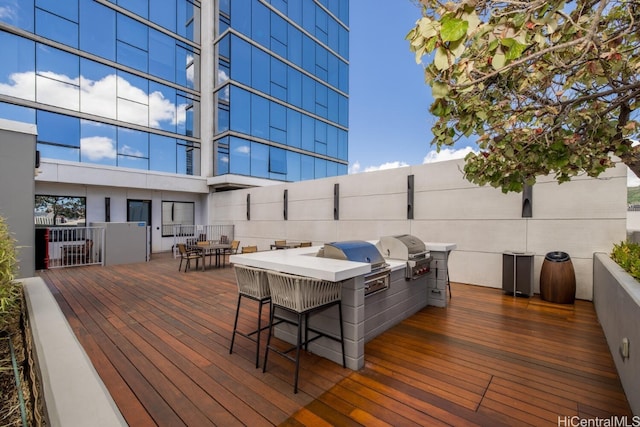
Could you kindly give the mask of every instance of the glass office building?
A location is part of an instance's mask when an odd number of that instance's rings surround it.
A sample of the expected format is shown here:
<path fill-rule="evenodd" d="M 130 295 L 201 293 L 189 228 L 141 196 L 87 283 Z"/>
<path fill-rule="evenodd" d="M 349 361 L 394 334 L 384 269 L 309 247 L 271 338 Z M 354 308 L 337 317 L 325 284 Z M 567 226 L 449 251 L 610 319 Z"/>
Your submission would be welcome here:
<path fill-rule="evenodd" d="M 348 90 L 348 0 L 108 0 L 0 0 L 0 44 L 4 53 L 0 66 L 0 118 L 35 124 L 38 130 L 37 145 L 41 158 L 64 162 L 204 177 L 233 176 L 292 181 L 347 174 Z"/>

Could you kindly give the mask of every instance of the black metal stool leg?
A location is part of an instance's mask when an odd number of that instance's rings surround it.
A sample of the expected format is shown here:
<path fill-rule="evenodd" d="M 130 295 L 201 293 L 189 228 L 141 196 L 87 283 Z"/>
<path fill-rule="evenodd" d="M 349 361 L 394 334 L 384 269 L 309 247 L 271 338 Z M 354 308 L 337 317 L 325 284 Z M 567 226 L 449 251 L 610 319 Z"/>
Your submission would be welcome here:
<path fill-rule="evenodd" d="M 263 373 L 267 372 L 266 371 L 268 356 L 272 334 L 272 330 L 274 325 L 274 317 L 275 307 L 271 306 L 270 315 L 270 321 L 268 337 L 266 346 L 264 359 L 263 364 Z"/>
<path fill-rule="evenodd" d="M 229 354 L 232 354 L 236 333 L 239 314 L 241 299 L 242 295 L 240 294 L 239 293 L 238 297 L 236 313 L 234 322 L 234 326 L 232 336 L 230 347 Z"/>
<path fill-rule="evenodd" d="M 258 368 L 259 366 L 259 361 L 260 341 L 262 329 L 261 324 L 262 313 L 263 301 L 259 301 L 258 322 L 257 332 L 256 343 L 257 344 L 256 349 L 256 363 L 255 367 Z"/>
<path fill-rule="evenodd" d="M 295 367 L 294 390 L 294 394 L 296 394 L 298 390 L 299 366 L 300 356 L 300 352 L 302 345 L 302 314 L 298 313 L 297 341 L 295 361 Z M 306 324 L 305 326 L 305 335 L 306 333 Z M 305 341 L 305 346 L 307 345 Z M 307 315 L 304 316 L 307 318 Z"/>

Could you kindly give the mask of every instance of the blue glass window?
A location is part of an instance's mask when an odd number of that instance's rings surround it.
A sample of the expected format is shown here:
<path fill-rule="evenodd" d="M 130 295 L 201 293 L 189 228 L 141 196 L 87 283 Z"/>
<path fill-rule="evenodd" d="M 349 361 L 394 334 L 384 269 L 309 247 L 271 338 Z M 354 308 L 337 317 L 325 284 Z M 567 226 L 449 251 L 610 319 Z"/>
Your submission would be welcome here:
<path fill-rule="evenodd" d="M 149 82 L 149 115 L 149 125 L 153 128 L 157 128 L 176 133 L 176 125 L 180 119 L 184 122 L 184 117 L 180 117 L 179 108 L 177 103 L 176 90 L 170 87 L 153 82 Z M 182 111 L 184 111 L 185 105 L 182 105 Z"/>
<path fill-rule="evenodd" d="M 322 43 L 327 44 L 328 42 L 328 21 L 329 19 L 327 14 L 323 9 L 318 8 L 316 12 L 315 35 Z"/>
<path fill-rule="evenodd" d="M 118 128 L 118 136 L 117 153 L 120 155 L 138 157 L 147 158 L 149 151 L 149 134 L 145 132 L 123 128 Z M 120 162 L 117 163 L 121 166 Z"/>
<path fill-rule="evenodd" d="M 327 127 L 326 123 L 319 121 L 315 121 L 315 152 L 319 154 L 327 154 Z"/>
<path fill-rule="evenodd" d="M 271 77 L 270 94 L 275 97 L 286 102 L 287 98 L 287 66 L 281 61 L 274 57 L 271 57 Z"/>
<path fill-rule="evenodd" d="M 0 32 L 0 46 L 2 46 L 3 56 L 2 61 L 0 61 L 0 93 L 32 101 L 35 100 L 35 42 L 4 32 Z"/>
<path fill-rule="evenodd" d="M 324 159 L 318 158 L 314 158 L 315 165 L 314 166 L 314 178 L 322 178 L 327 177 L 327 161 Z"/>
<path fill-rule="evenodd" d="M 269 102 L 266 98 L 253 94 L 251 96 L 251 135 L 261 138 L 267 139 L 269 136 Z"/>
<path fill-rule="evenodd" d="M 315 120 L 311 117 L 306 115 L 302 115 L 302 124 L 301 143 L 300 148 L 310 151 L 313 151 L 315 147 Z"/>
<path fill-rule="evenodd" d="M 36 33 L 48 39 L 54 40 L 66 45 L 78 48 L 78 24 L 61 17 L 40 9 L 35 9 L 35 25 Z"/>
<path fill-rule="evenodd" d="M 271 42 L 270 46 L 272 51 L 277 54 L 284 58 L 288 57 L 287 56 L 287 34 L 288 26 L 285 20 L 276 14 L 271 12 Z"/>
<path fill-rule="evenodd" d="M 340 96 L 339 99 L 339 119 L 338 123 L 343 126 L 346 127 L 348 126 L 348 100 L 344 96 Z"/>
<path fill-rule="evenodd" d="M 328 23 L 328 45 L 331 50 L 338 52 L 339 50 L 339 36 L 340 26 L 338 22 L 332 18 L 329 18 Z"/>
<path fill-rule="evenodd" d="M 231 86 L 230 105 L 230 124 L 231 130 L 246 134 L 250 134 L 251 128 L 251 113 L 247 113 L 251 111 L 251 97 L 249 93 L 235 86 Z"/>
<path fill-rule="evenodd" d="M 335 126 L 327 125 L 327 138 L 326 142 L 327 146 L 326 155 L 336 158 L 338 157 L 338 130 Z"/>
<path fill-rule="evenodd" d="M 140 49 L 119 40 L 117 42 L 117 62 L 121 64 L 125 65 L 144 72 L 147 72 L 148 62 L 148 55 L 146 51 Z"/>
<path fill-rule="evenodd" d="M 229 155 L 228 138 L 223 138 L 225 139 L 219 141 L 217 161 L 217 170 L 216 174 L 218 175 L 229 174 Z M 226 141 L 227 143 L 224 147 L 222 144 L 222 141 Z"/>
<path fill-rule="evenodd" d="M 272 0 L 271 2 L 272 6 L 273 6 L 287 16 L 288 12 L 288 0 Z"/>
<path fill-rule="evenodd" d="M 176 48 L 174 39 L 158 31 L 150 28 L 149 37 L 149 73 L 156 76 L 172 82 L 175 81 L 176 73 Z"/>
<path fill-rule="evenodd" d="M 81 125 L 80 154 L 80 161 L 85 162 L 105 165 L 116 166 L 117 153 L 116 149 L 117 139 L 117 131 L 115 126 L 108 125 L 87 120 L 82 120 Z"/>
<path fill-rule="evenodd" d="M 292 109 L 287 109 L 287 145 L 293 147 L 300 147 L 301 143 L 302 115 L 299 112 Z"/>
<path fill-rule="evenodd" d="M 283 106 L 274 102 L 270 102 L 270 140 L 278 143 L 285 144 L 287 143 L 287 109 Z"/>
<path fill-rule="evenodd" d="M 333 122 L 337 123 L 339 120 L 339 101 L 340 95 L 332 89 L 328 89 L 327 109 L 328 109 L 327 113 L 327 118 Z"/>
<path fill-rule="evenodd" d="M 326 167 L 326 175 L 327 177 L 336 176 L 338 175 L 338 164 L 335 162 L 329 161 L 325 161 Z"/>
<path fill-rule="evenodd" d="M 261 3 L 256 1 L 257 2 L 253 2 L 252 19 L 252 30 L 251 37 L 253 41 L 263 46 L 268 48 L 270 45 L 271 32 L 270 27 L 270 12 L 268 8 Z"/>
<path fill-rule="evenodd" d="M 306 155 L 301 155 L 300 164 L 301 171 L 300 176 L 300 180 L 309 180 L 315 178 L 314 166 L 315 166 L 314 158 L 310 156 Z"/>
<path fill-rule="evenodd" d="M 236 81 L 251 86 L 251 67 L 247 65 L 251 63 L 251 46 L 239 37 L 233 36 L 231 40 L 231 78 Z"/>
<path fill-rule="evenodd" d="M 286 174 L 287 172 L 286 151 L 282 149 L 274 147 L 269 147 L 269 172 L 274 173 L 282 174 Z"/>
<path fill-rule="evenodd" d="M 288 17 L 293 21 L 297 23 L 301 23 L 303 14 L 302 8 L 303 6 L 303 1 L 300 0 L 296 1 L 288 1 Z"/>
<path fill-rule="evenodd" d="M 301 154 L 294 152 L 287 152 L 287 181 L 299 181 L 301 176 Z"/>
<path fill-rule="evenodd" d="M 303 49 L 302 46 L 303 35 L 301 31 L 293 27 L 289 27 L 289 33 L 287 55 L 288 60 L 294 64 L 301 67 L 302 65 L 302 53 Z"/>
<path fill-rule="evenodd" d="M 338 158 L 346 161 L 348 158 L 348 136 L 347 132 L 343 130 L 339 130 L 338 133 Z"/>
<path fill-rule="evenodd" d="M 310 34 L 314 35 L 315 31 L 315 20 L 316 6 L 313 0 L 301 0 L 302 4 L 302 14 L 303 12 L 302 20 L 302 24 L 303 28 L 309 32 Z"/>
<path fill-rule="evenodd" d="M 117 82 L 116 71 L 114 68 L 83 58 L 80 61 L 80 70 L 83 78 L 81 81 L 80 104 L 80 111 L 84 113 L 93 114 L 114 119 L 117 117 Z"/>
<path fill-rule="evenodd" d="M 308 112 L 315 113 L 316 107 L 316 99 L 315 101 L 316 93 L 316 82 L 312 79 L 306 75 L 302 75 L 302 108 Z"/>
<path fill-rule="evenodd" d="M 176 163 L 177 163 L 176 168 L 177 173 L 188 175 L 200 175 L 200 149 L 194 146 L 194 144 L 188 141 L 178 140 L 177 148 Z"/>
<path fill-rule="evenodd" d="M 316 54 L 315 52 L 316 48 L 316 44 L 312 39 L 305 35 L 303 35 L 303 40 L 302 63 L 302 67 L 307 71 L 311 73 L 315 72 L 316 65 L 315 64 Z M 317 48 L 320 49 L 320 47 Z"/>
<path fill-rule="evenodd" d="M 79 75 L 79 58 L 75 55 L 43 45 L 38 44 L 36 65 L 37 63 L 37 68 L 36 85 L 37 89 L 36 100 L 46 104 L 53 105 L 78 111 L 80 106 Z"/>
<path fill-rule="evenodd" d="M 145 25 L 123 14 L 117 14 L 117 39 L 144 51 L 148 50 L 148 27 Z"/>
<path fill-rule="evenodd" d="M 36 124 L 36 111 L 35 109 L 19 106 L 12 104 L 0 102 L 0 117 L 9 120 L 17 121 L 32 124 Z"/>
<path fill-rule="evenodd" d="M 82 0 L 80 4 L 80 23 L 79 27 L 80 35 L 80 49 L 110 60 L 115 60 L 116 46 L 116 15 L 115 11 L 100 4 L 92 0 Z"/>
<path fill-rule="evenodd" d="M 339 64 L 340 60 L 334 55 L 328 52 L 327 59 L 327 77 L 326 81 L 332 86 L 339 89 Z"/>
<path fill-rule="evenodd" d="M 233 174 L 250 175 L 251 170 L 250 145 L 249 141 L 234 137 L 232 137 L 230 141 L 229 150 L 230 159 L 229 164 L 229 172 Z"/>
<path fill-rule="evenodd" d="M 37 138 L 38 142 L 78 148 L 80 147 L 80 119 L 60 114 L 38 110 L 36 116 L 36 122 L 38 129 L 38 134 Z M 76 157 L 75 161 L 79 161 Z"/>
<path fill-rule="evenodd" d="M 229 130 L 229 125 L 230 115 L 228 102 L 222 102 L 220 98 L 221 93 L 226 93 L 228 90 L 228 86 L 220 91 L 216 95 L 218 99 L 217 102 L 218 109 L 217 110 L 217 120 L 216 133 L 221 133 Z"/>
<path fill-rule="evenodd" d="M 55 0 L 36 0 L 35 5 L 38 8 L 46 10 L 67 20 L 78 23 L 78 0 L 67 0 L 63 1 Z"/>
<path fill-rule="evenodd" d="M 150 20 L 173 32 L 176 32 L 176 16 L 177 4 L 176 0 L 165 0 L 161 1 L 151 1 L 149 5 L 149 12 Z"/>
<path fill-rule="evenodd" d="M 176 173 L 176 139 L 160 135 L 150 134 L 149 155 L 149 169 L 151 170 L 172 173 Z"/>
<path fill-rule="evenodd" d="M 287 99 L 288 103 L 300 108 L 302 107 L 302 75 L 299 71 L 289 67 L 287 75 Z"/>
<path fill-rule="evenodd" d="M 0 21 L 7 23 L 30 32 L 34 32 L 34 0 L 9 1 L 3 0 L 0 2 L 6 13 L 0 13 Z"/>
<path fill-rule="evenodd" d="M 339 79 L 339 88 L 342 92 L 347 93 L 348 93 L 349 82 L 348 66 L 345 62 L 339 61 L 338 65 Z"/>
<path fill-rule="evenodd" d="M 269 176 L 269 146 L 259 143 L 255 142 L 251 142 L 251 176 L 266 178 L 270 177 Z"/>
<path fill-rule="evenodd" d="M 194 58 L 199 55 L 194 53 L 193 48 L 177 44 L 175 52 L 175 71 L 176 75 L 175 80 L 176 83 L 189 88 L 196 88 Z"/>
<path fill-rule="evenodd" d="M 231 26 L 237 31 L 247 36 L 251 37 L 251 10 L 252 0 L 233 0 L 231 3 Z"/>
<path fill-rule="evenodd" d="M 268 95 L 270 91 L 270 56 L 265 52 L 256 47 L 252 47 L 251 74 L 252 72 L 251 83 L 252 87 Z"/>
<path fill-rule="evenodd" d="M 316 60 L 315 75 L 324 81 L 328 81 L 328 53 L 326 49 L 322 48 L 316 48 Z"/>
<path fill-rule="evenodd" d="M 177 33 L 189 40 L 199 43 L 200 41 L 200 34 L 195 34 L 193 24 L 195 21 L 199 21 L 200 17 L 200 8 L 195 6 L 191 0 L 178 0 L 176 17 L 177 15 Z"/>
<path fill-rule="evenodd" d="M 130 168 L 144 170 L 149 170 L 149 161 L 147 158 L 143 158 L 118 154 L 117 163 L 119 167 Z"/>
<path fill-rule="evenodd" d="M 323 84 L 319 82 L 315 82 L 316 87 L 315 90 L 316 103 L 315 108 L 315 113 L 320 116 L 324 118 L 328 118 L 328 108 L 327 110 L 328 102 L 328 88 Z"/>
<path fill-rule="evenodd" d="M 148 18 L 148 13 L 149 7 L 148 0 L 117 0 L 117 4 L 122 7 L 142 17 Z"/>
<path fill-rule="evenodd" d="M 118 76 L 117 101 L 117 115 L 119 120 L 146 126 L 149 124 L 148 88 L 148 80 L 122 71 L 118 70 Z"/>

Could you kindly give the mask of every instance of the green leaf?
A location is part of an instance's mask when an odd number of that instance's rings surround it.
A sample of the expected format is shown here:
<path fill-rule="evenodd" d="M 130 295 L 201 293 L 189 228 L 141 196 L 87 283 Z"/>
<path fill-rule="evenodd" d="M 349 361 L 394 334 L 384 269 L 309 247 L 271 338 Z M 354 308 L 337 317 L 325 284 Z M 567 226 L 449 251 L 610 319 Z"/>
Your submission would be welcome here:
<path fill-rule="evenodd" d="M 441 22 L 442 26 L 440 30 L 440 35 L 443 41 L 455 41 L 460 39 L 466 35 L 469 24 L 468 22 L 458 18 L 453 18 L 450 14 L 443 17 Z"/>
<path fill-rule="evenodd" d="M 443 70 L 449 67 L 448 53 L 444 48 L 440 47 L 438 47 L 435 52 L 434 63 L 434 64 L 438 70 Z"/>
<path fill-rule="evenodd" d="M 434 99 L 437 99 L 444 98 L 448 95 L 449 91 L 449 87 L 445 84 L 440 82 L 434 82 L 432 86 L 432 95 Z"/>
<path fill-rule="evenodd" d="M 501 48 L 498 48 L 496 52 L 492 59 L 492 64 L 491 62 L 492 67 L 496 70 L 498 70 L 504 67 L 506 63 L 506 57 Z"/>

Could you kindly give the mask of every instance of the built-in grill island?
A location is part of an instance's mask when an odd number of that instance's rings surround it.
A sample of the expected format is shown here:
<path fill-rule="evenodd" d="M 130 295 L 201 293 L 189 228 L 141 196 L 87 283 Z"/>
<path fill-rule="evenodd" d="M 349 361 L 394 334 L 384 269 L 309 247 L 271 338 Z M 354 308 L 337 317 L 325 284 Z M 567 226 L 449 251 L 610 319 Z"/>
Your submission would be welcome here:
<path fill-rule="evenodd" d="M 346 241 L 329 243 L 319 246 L 281 251 L 269 250 L 231 256 L 232 263 L 342 283 L 342 324 L 344 328 L 346 364 L 348 368 L 358 370 L 364 367 L 365 343 L 427 306 L 447 307 L 446 288 L 448 253 L 457 246 L 451 243 L 421 242 L 413 238 L 393 236 L 379 241 Z M 308 351 L 342 364 L 342 355 L 340 344 L 332 340 L 319 339 L 309 344 Z M 310 321 L 314 327 L 332 333 L 339 329 L 340 318 L 335 310 L 327 310 L 314 315 Z M 296 330 L 285 323 L 275 327 L 276 337 L 295 344 L 297 338 Z"/>
<path fill-rule="evenodd" d="M 415 280 L 429 273 L 431 260 L 430 251 L 427 250 L 424 242 L 418 238 L 409 234 L 389 236 L 382 236 L 376 246 L 385 258 L 406 261 L 405 280 Z"/>
<path fill-rule="evenodd" d="M 365 297 L 388 289 L 390 281 L 390 266 L 375 245 L 365 241 L 354 240 L 347 241 L 327 243 L 318 251 L 317 256 L 321 257 L 360 262 L 371 264 L 371 273 L 364 275 L 365 292 L 364 290 Z"/>

